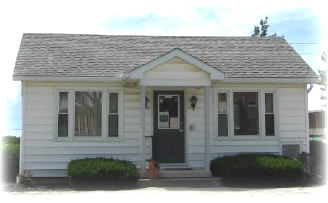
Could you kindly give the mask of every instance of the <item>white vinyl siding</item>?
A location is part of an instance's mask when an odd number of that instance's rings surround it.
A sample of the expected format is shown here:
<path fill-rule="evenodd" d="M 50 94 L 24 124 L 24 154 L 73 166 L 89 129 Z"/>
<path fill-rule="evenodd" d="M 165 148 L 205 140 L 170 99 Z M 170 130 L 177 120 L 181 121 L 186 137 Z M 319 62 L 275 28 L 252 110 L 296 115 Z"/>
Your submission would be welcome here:
<path fill-rule="evenodd" d="M 210 77 L 209 73 L 204 71 L 197 67 L 191 64 L 186 62 L 178 57 L 176 57 L 144 73 L 144 76 L 140 83 L 141 85 L 162 86 L 201 86 L 210 85 Z"/>
<path fill-rule="evenodd" d="M 23 97 L 24 114 L 25 118 L 23 123 L 24 149 L 23 155 L 24 159 L 24 169 L 30 169 L 35 176 L 46 177 L 59 177 L 66 176 L 66 170 L 68 162 L 75 159 L 102 157 L 130 160 L 140 169 L 140 87 L 130 84 L 124 85 L 105 83 L 92 83 L 88 84 L 82 83 L 23 83 L 24 93 Z M 307 147 L 306 138 L 305 87 L 300 85 L 236 84 L 216 84 L 211 87 L 210 96 L 210 150 L 211 158 L 247 152 L 256 153 L 269 153 L 280 154 L 282 144 L 300 144 L 302 153 Z M 100 90 L 104 92 L 103 96 L 115 91 L 121 94 L 119 105 L 120 113 L 119 119 L 121 123 L 119 129 L 119 137 L 108 138 L 107 128 L 104 132 L 105 140 L 86 140 L 54 139 L 54 135 L 57 135 L 57 125 L 55 125 L 58 111 L 57 107 L 58 91 L 67 91 L 78 90 L 86 86 L 94 91 Z M 229 131 L 229 136 L 219 138 L 217 128 L 217 92 L 226 92 L 231 96 L 232 89 L 238 91 L 243 88 L 254 91 L 258 90 L 262 96 L 266 92 L 274 92 L 275 120 L 275 136 L 264 136 L 266 130 L 260 129 L 261 136 L 233 136 Z M 204 168 L 205 160 L 205 136 L 204 87 L 172 87 L 168 90 L 185 90 L 185 157 L 187 166 L 193 168 Z M 146 93 L 150 103 L 150 108 L 146 110 L 146 123 L 145 136 L 153 136 L 153 92 L 154 88 L 146 88 Z M 146 159 L 151 158 L 151 139 L 146 139 Z M 198 100 L 196 106 L 195 111 L 191 108 L 189 100 L 192 96 L 196 96 Z M 264 100 L 260 100 L 263 108 L 258 109 L 261 113 L 259 119 L 264 121 Z M 109 96 L 106 96 L 104 105 L 108 106 Z M 108 116 L 109 112 L 103 112 L 104 119 Z M 74 121 L 70 113 L 69 123 Z M 189 126 L 194 126 L 193 131 Z M 230 132 L 232 127 L 229 123 Z M 69 96 L 69 100 L 74 98 Z M 105 127 L 109 124 L 105 123 Z"/>
<path fill-rule="evenodd" d="M 122 114 L 121 125 L 122 130 L 119 138 L 115 138 L 106 140 L 80 140 L 54 139 L 55 134 L 57 137 L 56 130 L 57 126 L 53 126 L 57 119 L 57 103 L 58 93 L 57 89 L 61 91 L 70 91 L 76 87 L 70 85 L 65 85 L 58 87 L 58 83 L 44 87 L 39 84 L 29 84 L 24 86 L 25 114 L 26 119 L 24 125 L 24 169 L 31 170 L 32 174 L 39 177 L 62 177 L 67 175 L 66 169 L 69 161 L 88 157 L 93 158 L 97 157 L 114 158 L 122 159 L 131 161 L 140 167 L 140 133 L 137 108 L 136 107 L 139 103 L 138 89 L 136 87 L 126 88 L 127 92 L 123 95 L 123 87 L 114 88 L 110 85 L 106 86 L 99 84 L 93 84 L 94 89 L 111 89 L 112 92 L 119 92 L 121 95 L 120 104 L 122 104 L 120 110 Z M 123 128 L 123 113 L 128 122 Z M 84 84 L 78 84 L 79 88 Z M 123 106 L 125 107 L 125 111 L 123 112 Z"/>

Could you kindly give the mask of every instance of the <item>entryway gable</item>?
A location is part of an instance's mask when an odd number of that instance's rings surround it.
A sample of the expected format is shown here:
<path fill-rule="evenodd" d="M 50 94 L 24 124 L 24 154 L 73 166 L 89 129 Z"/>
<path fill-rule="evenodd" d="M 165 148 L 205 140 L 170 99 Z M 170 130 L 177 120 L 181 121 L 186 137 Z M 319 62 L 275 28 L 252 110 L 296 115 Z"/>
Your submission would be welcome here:
<path fill-rule="evenodd" d="M 145 73 L 175 58 L 179 58 L 186 62 L 186 63 L 198 68 L 209 75 L 209 80 L 220 80 L 224 79 L 224 73 L 210 66 L 191 55 L 187 53 L 180 49 L 173 49 L 173 50 L 162 56 L 148 63 L 143 66 L 131 71 L 129 75 L 130 79 L 143 79 L 145 75 Z"/>
<path fill-rule="evenodd" d="M 197 67 L 196 66 L 185 61 L 179 57 L 175 57 L 147 71 L 143 74 L 143 78 L 140 81 L 140 85 L 153 86 L 195 86 L 193 85 L 202 86 L 210 86 L 211 84 L 210 73 L 207 72 Z"/>

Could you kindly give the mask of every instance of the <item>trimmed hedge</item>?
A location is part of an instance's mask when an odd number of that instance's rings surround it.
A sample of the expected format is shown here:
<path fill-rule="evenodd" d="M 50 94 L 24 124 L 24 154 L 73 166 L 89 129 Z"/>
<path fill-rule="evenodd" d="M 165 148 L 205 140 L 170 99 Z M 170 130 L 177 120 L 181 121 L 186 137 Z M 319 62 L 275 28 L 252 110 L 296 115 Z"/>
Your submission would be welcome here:
<path fill-rule="evenodd" d="M 15 182 L 16 180 L 16 176 L 18 175 L 19 171 L 19 164 L 20 144 L 20 139 L 19 137 L 9 136 L 4 136 L 2 139 L 2 144 L 1 148 L 2 152 L 2 172 L 1 177 L 3 181 L 8 182 Z"/>
<path fill-rule="evenodd" d="M 240 155 L 220 157 L 212 160 L 210 168 L 214 176 L 222 177 L 223 181 L 228 180 L 239 180 L 237 181 L 249 180 L 257 182 L 293 182 L 302 180 L 304 168 L 302 163 L 299 161 L 280 156 L 264 154 L 240 154 Z"/>
<path fill-rule="evenodd" d="M 135 166 L 131 161 L 113 159 L 99 158 L 90 159 L 92 158 L 87 158 L 85 159 L 75 160 L 71 161 L 68 165 L 68 177 L 71 185 L 76 186 L 88 186 L 93 187 L 102 186 L 114 186 L 135 185 L 139 178 L 139 174 Z"/>

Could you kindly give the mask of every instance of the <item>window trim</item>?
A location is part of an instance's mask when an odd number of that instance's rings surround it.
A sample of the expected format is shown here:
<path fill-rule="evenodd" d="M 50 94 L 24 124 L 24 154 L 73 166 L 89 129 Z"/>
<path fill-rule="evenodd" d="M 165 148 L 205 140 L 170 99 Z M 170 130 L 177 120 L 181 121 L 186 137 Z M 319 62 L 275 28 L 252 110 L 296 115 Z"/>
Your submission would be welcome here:
<path fill-rule="evenodd" d="M 263 121 L 264 119 L 263 124 L 263 126 L 264 132 L 263 132 L 265 137 L 275 137 L 276 135 L 276 129 L 277 131 L 276 125 L 277 121 L 276 114 L 277 110 L 276 108 L 275 91 L 263 91 Z M 266 124 L 265 126 L 266 122 L 266 116 L 267 114 L 269 115 L 273 115 L 274 119 L 274 134 L 272 135 L 266 135 Z M 273 112 L 271 113 L 267 113 L 266 111 L 265 107 L 266 109 L 265 102 L 265 94 L 267 93 L 271 93 L 273 96 L 272 103 L 273 101 Z"/>
<path fill-rule="evenodd" d="M 71 130 L 70 128 L 72 127 L 71 118 L 72 114 L 70 104 L 71 106 L 71 94 L 69 90 L 60 88 L 62 89 L 56 89 L 55 94 L 55 99 L 54 106 L 55 104 L 54 111 L 54 119 L 55 123 L 54 128 L 54 140 L 61 141 L 67 141 L 71 140 Z M 58 125 L 59 105 L 59 100 L 60 96 L 58 95 L 62 92 L 67 92 L 68 94 L 68 113 L 67 111 L 68 117 L 68 136 L 66 137 L 59 137 L 58 134 Z"/>
<path fill-rule="evenodd" d="M 230 91 L 228 90 L 217 90 L 215 94 L 215 103 L 214 101 L 216 111 L 215 112 L 215 118 L 214 120 L 216 128 L 215 133 L 215 137 L 223 138 L 227 138 L 231 136 L 231 132 L 230 128 L 231 124 L 230 115 L 231 110 L 230 107 Z M 228 135 L 226 136 L 219 136 L 218 121 L 218 115 L 223 113 L 219 113 L 218 104 L 219 104 L 218 95 L 220 93 L 224 93 L 226 94 L 227 104 L 227 111 L 226 116 L 227 114 L 228 128 Z"/>
<path fill-rule="evenodd" d="M 121 88 L 112 88 L 106 90 L 106 110 L 103 112 L 106 112 L 105 119 L 105 126 L 104 128 L 106 140 L 115 141 L 123 141 L 123 134 L 124 136 L 123 129 L 123 115 L 124 117 L 123 110 L 123 89 Z M 109 137 L 108 132 L 109 127 L 108 124 L 108 115 L 110 114 L 109 111 L 109 97 L 110 93 L 117 93 L 118 95 L 118 133 L 118 137 Z"/>
<path fill-rule="evenodd" d="M 54 123 L 54 140 L 57 141 L 123 141 L 124 130 L 123 121 L 123 113 L 124 115 L 123 108 L 123 87 L 54 87 L 55 100 L 54 105 L 55 106 Z M 91 91 L 102 92 L 102 123 L 101 136 L 84 137 L 82 136 L 75 136 L 74 132 L 75 124 L 75 91 Z M 118 137 L 108 137 L 108 129 L 109 97 L 109 93 L 118 93 L 118 102 L 119 128 L 119 132 Z M 58 137 L 58 123 L 59 93 L 61 92 L 68 92 L 68 137 Z"/>
<path fill-rule="evenodd" d="M 213 95 L 214 103 L 214 110 L 215 114 L 214 119 L 214 132 L 213 139 L 216 140 L 257 140 L 261 139 L 270 140 L 277 140 L 279 137 L 279 133 L 278 128 L 279 130 L 278 117 L 279 119 L 278 110 L 279 109 L 278 102 L 278 88 L 254 88 L 244 87 L 246 88 L 238 87 L 227 87 L 225 88 L 214 88 L 214 97 Z M 233 100 L 233 92 L 258 92 L 258 101 L 259 107 L 258 105 L 259 121 L 259 135 L 234 135 L 234 123 Z M 228 136 L 218 136 L 218 117 L 217 119 L 218 111 L 218 93 L 227 93 L 228 111 Z M 274 125 L 274 129 L 275 133 L 274 136 L 266 136 L 265 133 L 265 93 L 273 93 L 274 117 L 275 121 Z"/>

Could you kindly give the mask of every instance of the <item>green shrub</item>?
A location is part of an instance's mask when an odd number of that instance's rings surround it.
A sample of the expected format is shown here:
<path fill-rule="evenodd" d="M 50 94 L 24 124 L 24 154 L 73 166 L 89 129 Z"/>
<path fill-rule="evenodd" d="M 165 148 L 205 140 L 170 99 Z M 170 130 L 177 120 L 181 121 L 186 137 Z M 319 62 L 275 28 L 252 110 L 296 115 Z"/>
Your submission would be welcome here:
<path fill-rule="evenodd" d="M 71 161 L 68 165 L 68 176 L 70 183 L 74 186 L 80 186 L 89 185 L 90 187 L 103 186 L 113 186 L 130 185 L 134 185 L 139 178 L 139 174 L 136 167 L 133 163 L 129 161 L 113 159 L 97 158 L 93 159 L 87 158 L 88 159 L 75 160 Z"/>
<path fill-rule="evenodd" d="M 327 164 L 326 160 L 327 146 L 328 145 L 321 141 L 310 141 L 310 172 L 313 174 L 315 174 L 320 176 L 324 178 L 326 177 Z"/>
<path fill-rule="evenodd" d="M 283 182 L 300 181 L 302 178 L 304 168 L 302 163 L 299 161 L 280 156 L 264 154 L 239 154 L 241 155 L 230 156 L 226 156 L 212 160 L 210 169 L 211 169 L 213 175 L 216 176 L 222 177 L 223 181 L 226 180 L 249 180 L 259 182 L 264 182 L 268 181 L 272 182 Z"/>
<path fill-rule="evenodd" d="M 32 173 L 31 175 L 30 171 L 26 170 L 25 169 L 23 174 L 18 175 L 19 179 L 19 184 L 25 187 L 34 186 L 34 184 L 32 178 Z"/>
<path fill-rule="evenodd" d="M 2 173 L 2 177 L 3 181 L 8 182 L 15 182 L 19 171 L 19 158 L 20 148 L 19 139 L 18 137 L 10 136 L 5 136 L 2 140 Z"/>

